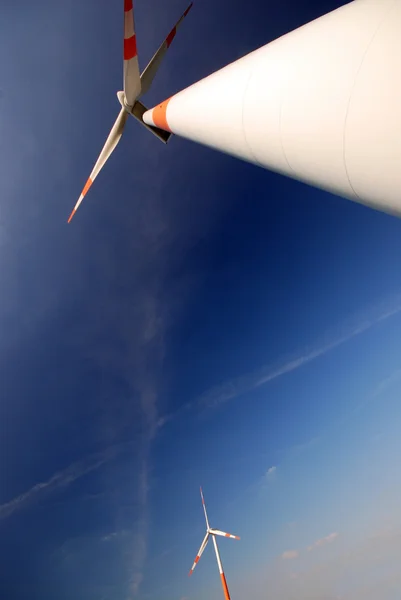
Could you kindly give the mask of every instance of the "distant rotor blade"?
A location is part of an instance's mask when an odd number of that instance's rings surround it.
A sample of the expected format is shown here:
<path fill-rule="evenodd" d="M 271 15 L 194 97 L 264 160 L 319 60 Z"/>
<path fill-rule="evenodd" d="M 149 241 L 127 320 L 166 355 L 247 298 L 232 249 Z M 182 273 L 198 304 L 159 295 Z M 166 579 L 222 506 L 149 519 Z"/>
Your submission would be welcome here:
<path fill-rule="evenodd" d="M 137 45 L 134 27 L 133 5 L 132 0 L 124 0 L 124 92 L 127 105 L 132 107 L 140 93 L 141 89 L 141 84 L 137 51 Z"/>
<path fill-rule="evenodd" d="M 177 22 L 164 41 L 156 52 L 143 72 L 141 76 L 141 95 L 144 95 L 149 89 L 164 57 L 173 40 L 180 25 L 189 12 L 193 4 L 192 1 L 191 3 Z"/>
<path fill-rule="evenodd" d="M 208 531 L 210 527 L 209 526 L 208 518 L 207 514 L 206 507 L 203 494 L 202 488 L 200 488 L 200 491 L 202 502 L 203 507 L 206 521 L 207 527 Z"/>
<path fill-rule="evenodd" d="M 201 545 L 199 550 L 192 567 L 189 573 L 189 577 L 192 574 L 195 568 L 201 557 L 201 556 L 205 549 L 207 545 L 209 536 L 209 533 L 206 533 L 205 537 Z"/>
<path fill-rule="evenodd" d="M 122 108 L 105 143 L 105 144 L 93 169 L 72 212 L 68 220 L 69 224 L 74 215 L 93 182 L 112 153 L 119 141 L 122 135 L 126 121 L 129 115 L 125 108 Z"/>
<path fill-rule="evenodd" d="M 215 529 L 209 529 L 209 532 L 214 535 L 217 535 L 225 537 L 239 540 L 241 538 L 239 537 L 225 532 Z"/>

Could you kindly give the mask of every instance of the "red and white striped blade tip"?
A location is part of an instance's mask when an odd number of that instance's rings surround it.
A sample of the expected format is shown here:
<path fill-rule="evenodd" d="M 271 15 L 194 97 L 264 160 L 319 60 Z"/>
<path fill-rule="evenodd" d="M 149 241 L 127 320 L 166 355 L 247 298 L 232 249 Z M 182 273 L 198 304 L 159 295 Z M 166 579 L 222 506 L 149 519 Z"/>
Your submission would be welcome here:
<path fill-rule="evenodd" d="M 233 539 L 240 540 L 240 537 L 232 534 L 226 533 L 224 533 L 224 537 L 227 537 Z"/>
<path fill-rule="evenodd" d="M 94 181 L 110 157 L 117 145 L 121 137 L 127 120 L 129 115 L 125 108 L 121 107 L 120 111 L 110 132 L 95 164 L 89 177 L 69 218 L 68 221 L 69 224 L 92 185 Z"/>
<path fill-rule="evenodd" d="M 196 566 L 200 559 L 200 555 L 197 555 L 195 559 L 194 563 L 189 573 L 189 577 L 192 574 Z"/>
<path fill-rule="evenodd" d="M 215 529 L 211 528 L 213 529 L 210 529 L 210 533 L 218 535 L 225 537 L 239 540 L 240 538 L 241 537 L 219 530 Z"/>
<path fill-rule="evenodd" d="M 209 538 L 209 532 L 207 532 L 203 541 L 202 542 L 195 559 L 191 569 L 189 573 L 189 575 L 191 575 L 200 559 L 207 545 Z"/>
<path fill-rule="evenodd" d="M 81 193 L 81 195 L 77 203 L 73 209 L 69 217 L 68 222 L 69 224 L 77 211 L 85 195 L 84 193 Z"/>
<path fill-rule="evenodd" d="M 92 177 L 89 177 L 82 191 L 77 203 L 76 204 L 71 213 L 68 220 L 68 223 L 70 223 L 73 217 L 77 211 L 86 194 L 91 186 L 93 182 L 91 178 Z"/>

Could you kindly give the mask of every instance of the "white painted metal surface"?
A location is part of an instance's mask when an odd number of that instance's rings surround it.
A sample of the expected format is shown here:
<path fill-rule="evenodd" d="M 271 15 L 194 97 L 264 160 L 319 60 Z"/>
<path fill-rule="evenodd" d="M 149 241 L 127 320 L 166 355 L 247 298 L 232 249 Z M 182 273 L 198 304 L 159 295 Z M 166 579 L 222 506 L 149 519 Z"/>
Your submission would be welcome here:
<path fill-rule="evenodd" d="M 401 215 L 401 0 L 356 0 L 291 32 L 242 58 L 191 86 L 144 114 L 144 122 L 171 131 L 178 135 L 315 186 L 384 211 Z"/>

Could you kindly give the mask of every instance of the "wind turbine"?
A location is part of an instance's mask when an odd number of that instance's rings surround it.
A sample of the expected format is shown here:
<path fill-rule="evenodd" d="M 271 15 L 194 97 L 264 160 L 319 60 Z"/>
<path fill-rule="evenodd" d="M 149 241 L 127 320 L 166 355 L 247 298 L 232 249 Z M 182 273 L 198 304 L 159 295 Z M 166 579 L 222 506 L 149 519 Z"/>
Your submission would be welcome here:
<path fill-rule="evenodd" d="M 212 537 L 219 571 L 224 594 L 225 596 L 225 600 L 230 600 L 230 596 L 218 548 L 216 537 L 217 535 L 225 537 L 239 540 L 239 537 L 216 529 L 210 528 L 202 488 L 200 488 L 200 491 L 202 502 L 206 523 L 206 534 L 204 538 L 189 574 L 189 576 L 192 574 L 204 551 L 208 543 L 209 537 Z"/>
<path fill-rule="evenodd" d="M 95 165 L 68 220 L 69 223 L 97 176 L 116 147 L 123 133 L 125 125 L 129 115 L 133 116 L 144 126 L 158 137 L 162 142 L 167 143 L 171 136 L 171 132 L 165 132 L 162 128 L 146 125 L 141 116 L 148 110 L 139 100 L 150 88 L 162 60 L 173 40 L 179 27 L 192 6 L 192 1 L 152 58 L 144 71 L 140 75 L 138 59 L 136 38 L 134 26 L 133 5 L 132 0 L 124 0 L 124 47 L 123 90 L 116 93 L 121 105 L 121 109 Z"/>

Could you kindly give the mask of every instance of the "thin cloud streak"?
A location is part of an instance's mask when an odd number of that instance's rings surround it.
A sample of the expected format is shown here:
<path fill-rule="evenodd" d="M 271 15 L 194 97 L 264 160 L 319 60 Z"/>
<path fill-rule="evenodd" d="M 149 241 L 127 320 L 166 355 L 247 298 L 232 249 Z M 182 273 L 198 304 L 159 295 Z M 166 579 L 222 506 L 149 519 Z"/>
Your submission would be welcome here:
<path fill-rule="evenodd" d="M 379 396 L 390 388 L 396 383 L 398 382 L 401 377 L 401 368 L 398 368 L 389 376 L 381 381 L 377 387 L 372 394 L 372 398 Z"/>
<path fill-rule="evenodd" d="M 400 313 L 401 309 L 401 299 L 397 298 L 392 307 L 383 308 L 383 305 L 371 311 L 369 316 L 360 317 L 355 324 L 348 326 L 345 333 L 300 356 L 294 358 L 278 366 L 267 365 L 261 368 L 258 372 L 244 375 L 236 379 L 228 381 L 212 388 L 194 400 L 187 403 L 174 413 L 161 417 L 157 424 L 159 429 L 172 420 L 193 409 L 204 410 L 216 409 L 227 402 L 261 387 L 282 376 L 295 371 L 314 360 L 319 358 L 371 329 L 376 325 Z"/>
<path fill-rule="evenodd" d="M 47 495 L 61 488 L 67 487 L 76 481 L 89 473 L 98 469 L 117 456 L 123 445 L 116 445 L 101 452 L 93 454 L 80 461 L 75 462 L 67 467 L 67 468 L 56 473 L 47 481 L 38 483 L 25 492 L 5 503 L 0 506 L 0 520 L 8 518 L 17 511 L 27 508 Z"/>
<path fill-rule="evenodd" d="M 299 552 L 296 550 L 289 550 L 282 553 L 281 557 L 284 560 L 291 560 L 299 557 Z"/>
<path fill-rule="evenodd" d="M 401 580 L 398 562 L 401 548 L 401 536 L 398 526 L 386 535 L 376 533 L 364 539 L 352 541 L 346 548 L 323 561 L 319 560 L 291 576 L 287 570 L 281 570 L 277 568 L 277 563 L 264 567 L 263 571 L 253 574 L 252 581 L 246 580 L 239 587 L 239 593 L 246 589 L 247 593 L 261 598 L 267 586 L 271 600 L 339 600 L 338 592 L 340 585 L 343 589 L 342 600 L 374 600 L 378 598 L 398 598 Z M 376 577 L 377 569 L 381 569 L 386 564 L 386 570 Z"/>
<path fill-rule="evenodd" d="M 266 478 L 269 480 L 272 480 L 274 477 L 277 471 L 277 467 L 276 466 L 272 466 L 267 470 L 266 474 Z"/>
<path fill-rule="evenodd" d="M 315 541 L 314 543 L 307 547 L 307 551 L 311 551 L 315 548 L 323 546 L 329 544 L 333 542 L 337 539 L 339 535 L 336 531 L 326 536 Z"/>
<path fill-rule="evenodd" d="M 360 322 L 343 335 L 323 345 L 276 368 L 265 367 L 258 373 L 252 375 L 248 375 L 226 383 L 207 392 L 198 399 L 198 404 L 213 408 L 217 407 L 224 403 L 245 393 L 258 388 L 284 375 L 294 371 L 331 351 L 367 331 L 377 324 L 401 312 L 401 305 L 399 304 L 394 308 L 386 310 L 374 318 Z"/>
<path fill-rule="evenodd" d="M 130 559 L 132 570 L 129 580 L 129 595 L 127 600 L 130 600 L 138 595 L 141 584 L 144 578 L 143 571 L 148 552 L 149 509 L 148 506 L 149 484 L 149 462 L 151 435 L 148 440 L 147 447 L 144 451 L 142 462 L 139 485 L 140 517 L 136 533 L 133 537 L 132 544 L 132 553 Z"/>

